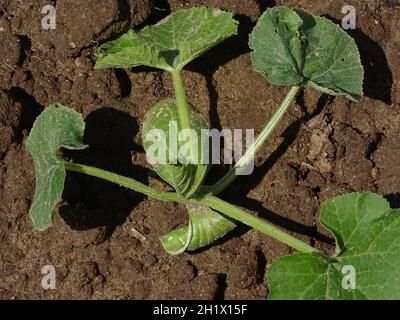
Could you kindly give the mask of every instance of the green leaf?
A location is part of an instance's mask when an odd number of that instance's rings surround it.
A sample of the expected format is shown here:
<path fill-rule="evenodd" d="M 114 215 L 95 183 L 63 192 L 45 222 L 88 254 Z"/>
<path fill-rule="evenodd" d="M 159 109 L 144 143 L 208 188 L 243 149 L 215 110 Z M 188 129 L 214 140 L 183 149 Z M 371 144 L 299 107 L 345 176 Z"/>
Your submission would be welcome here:
<path fill-rule="evenodd" d="M 146 27 L 139 31 L 130 30 L 129 32 L 117 39 L 109 42 L 100 47 L 97 56 L 97 62 L 95 68 L 124 68 L 142 65 L 159 68 L 170 71 L 173 69 L 181 69 L 187 64 L 209 49 L 231 36 L 237 34 L 237 27 L 238 23 L 233 18 L 233 14 L 216 9 L 202 7 L 178 11 L 170 15 L 166 18 L 155 25 Z"/>
<path fill-rule="evenodd" d="M 193 251 L 208 245 L 212 243 L 223 236 L 236 227 L 234 223 L 207 207 L 196 205 L 188 207 L 189 213 L 189 226 L 174 231 L 160 238 L 162 245 L 167 252 L 174 255 L 182 254 L 185 250 Z"/>
<path fill-rule="evenodd" d="M 191 126 L 197 138 L 197 151 L 193 153 L 193 158 L 191 162 L 187 163 L 182 163 L 179 153 L 184 148 L 185 142 L 178 139 L 178 135 L 181 131 L 178 109 L 175 100 L 169 99 L 161 102 L 151 109 L 147 114 L 143 123 L 142 138 L 149 162 L 154 163 L 153 167 L 160 177 L 174 187 L 177 192 L 188 198 L 196 192 L 205 178 L 209 167 L 208 164 L 203 164 L 203 155 L 206 154 L 201 143 L 202 129 L 208 130 L 208 126 L 207 122 L 202 115 L 193 111 L 192 107 L 189 107 Z M 161 152 L 162 148 L 157 147 L 157 141 L 165 146 L 165 152 Z M 156 150 L 152 156 L 151 149 Z M 157 160 L 161 153 L 161 160 Z M 161 132 L 158 137 L 156 132 Z"/>
<path fill-rule="evenodd" d="M 337 244 L 334 260 L 330 261 L 323 257 L 315 255 L 299 253 L 281 258 L 270 267 L 269 276 L 270 294 L 268 299 L 400 299 L 400 210 L 391 209 L 385 198 L 369 193 L 365 194 L 351 193 L 325 202 L 322 207 L 321 214 L 321 222 L 335 237 Z"/>
<path fill-rule="evenodd" d="M 320 91 L 334 95 L 343 95 L 352 100 L 359 101 L 363 95 L 363 79 L 364 73 L 357 46 L 351 37 L 337 25 L 325 18 L 316 16 L 300 11 L 294 11 L 285 7 L 275 7 L 266 11 L 259 20 L 254 30 L 250 36 L 250 46 L 253 51 L 252 58 L 254 69 L 262 74 L 272 83 L 278 85 L 309 85 Z"/>
<path fill-rule="evenodd" d="M 59 154 L 61 148 L 72 149 L 83 149 L 87 147 L 82 141 L 85 125 L 81 114 L 69 108 L 59 104 L 48 106 L 39 116 L 34 124 L 29 137 L 26 142 L 26 146 L 32 155 L 35 168 L 36 182 L 36 186 L 34 199 L 30 209 L 30 216 L 36 229 L 43 231 L 52 225 L 52 211 L 61 198 L 66 174 L 63 161 Z"/>

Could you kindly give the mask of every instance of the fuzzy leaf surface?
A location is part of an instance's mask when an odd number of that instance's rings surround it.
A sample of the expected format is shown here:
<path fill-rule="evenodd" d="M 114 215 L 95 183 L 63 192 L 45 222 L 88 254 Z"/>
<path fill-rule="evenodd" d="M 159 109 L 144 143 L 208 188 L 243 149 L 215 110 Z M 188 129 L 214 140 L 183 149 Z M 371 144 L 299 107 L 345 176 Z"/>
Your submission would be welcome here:
<path fill-rule="evenodd" d="M 238 25 L 237 21 L 233 19 L 233 14 L 217 9 L 202 7 L 177 11 L 155 25 L 148 26 L 139 31 L 131 30 L 119 38 L 103 45 L 98 49 L 96 68 L 125 68 L 143 65 L 166 70 L 176 69 L 180 69 L 203 53 L 227 38 L 236 34 Z"/>
<path fill-rule="evenodd" d="M 59 154 L 61 148 L 74 150 L 83 149 L 87 147 L 83 142 L 83 137 L 85 125 L 81 114 L 71 109 L 60 104 L 48 106 L 36 120 L 29 136 L 26 142 L 26 146 L 33 158 L 35 169 L 36 183 L 34 199 L 30 209 L 30 217 L 36 229 L 43 231 L 52 225 L 52 217 L 53 209 L 60 200 L 64 187 L 66 173 L 63 161 Z"/>

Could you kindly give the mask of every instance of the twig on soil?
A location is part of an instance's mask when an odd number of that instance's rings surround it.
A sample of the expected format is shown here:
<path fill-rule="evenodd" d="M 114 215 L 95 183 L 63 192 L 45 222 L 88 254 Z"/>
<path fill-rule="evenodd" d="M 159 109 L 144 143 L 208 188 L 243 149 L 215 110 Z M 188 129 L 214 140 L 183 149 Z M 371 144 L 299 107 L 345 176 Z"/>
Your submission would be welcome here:
<path fill-rule="evenodd" d="M 133 227 L 130 230 L 133 236 L 140 241 L 143 242 L 147 241 L 147 238 Z"/>

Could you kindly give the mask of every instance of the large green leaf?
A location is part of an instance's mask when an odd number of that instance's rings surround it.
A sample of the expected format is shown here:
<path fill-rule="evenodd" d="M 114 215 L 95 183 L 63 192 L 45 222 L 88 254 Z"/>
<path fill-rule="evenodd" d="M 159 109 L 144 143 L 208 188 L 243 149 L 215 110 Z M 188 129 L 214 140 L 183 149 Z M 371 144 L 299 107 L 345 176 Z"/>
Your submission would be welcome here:
<path fill-rule="evenodd" d="M 117 39 L 109 42 L 100 47 L 97 56 L 96 68 L 105 68 L 132 67 L 142 65 L 168 70 L 175 69 L 181 69 L 190 62 L 212 47 L 229 37 L 237 33 L 237 27 L 238 23 L 233 18 L 233 14 L 216 9 L 202 7 L 178 11 L 172 14 L 155 25 L 146 27 L 139 31 L 130 30 L 129 32 Z"/>
<path fill-rule="evenodd" d="M 199 249 L 212 243 L 223 236 L 236 227 L 234 223 L 207 207 L 196 205 L 188 207 L 189 213 L 189 226 L 174 231 L 160 238 L 162 245 L 167 252 L 174 255 L 180 254 L 187 250 L 191 251 Z"/>
<path fill-rule="evenodd" d="M 207 122 L 202 115 L 193 111 L 192 107 L 189 107 L 191 127 L 196 135 L 197 139 L 192 141 L 197 142 L 196 146 L 197 150 L 193 154 L 193 160 L 185 164 L 181 161 L 182 157 L 179 157 L 179 153 L 183 148 L 185 144 L 178 140 L 178 135 L 181 131 L 178 109 L 174 100 L 169 99 L 161 102 L 151 109 L 147 114 L 143 123 L 142 138 L 144 147 L 146 151 L 150 163 L 153 163 L 154 170 L 158 173 L 160 177 L 173 186 L 177 192 L 188 198 L 197 191 L 205 177 L 209 167 L 206 161 L 203 160 L 206 153 L 201 142 L 202 130 L 208 130 L 208 126 Z M 150 155 L 150 149 L 154 147 L 156 151 L 159 149 L 156 145 L 156 141 L 165 144 L 165 153 L 161 161 L 157 159 L 160 153 L 154 151 L 154 155 Z M 155 134 L 158 132 L 162 133 L 162 137 Z"/>
<path fill-rule="evenodd" d="M 359 101 L 363 95 L 363 77 L 364 73 L 357 47 L 353 39 L 337 25 L 325 18 L 316 16 L 300 11 L 294 11 L 285 7 L 275 7 L 266 11 L 260 19 L 250 37 L 250 46 L 253 50 L 252 57 L 254 69 L 264 75 L 268 80 L 277 85 L 309 85 L 321 91 L 334 95 L 343 95 L 354 101 Z"/>
<path fill-rule="evenodd" d="M 26 146 L 32 155 L 35 168 L 36 182 L 36 186 L 34 199 L 30 209 L 30 216 L 36 229 L 41 231 L 46 229 L 52 225 L 52 211 L 61 198 L 66 174 L 63 161 L 59 154 L 60 148 L 75 149 L 83 149 L 87 147 L 82 141 L 85 125 L 81 114 L 69 108 L 59 104 L 49 106 L 44 110 L 36 120 L 29 136 L 26 142 Z"/>
<path fill-rule="evenodd" d="M 374 194 L 366 194 L 352 193 L 325 202 L 322 207 L 321 214 L 321 223 L 335 236 L 337 244 L 336 253 L 333 261 L 329 261 L 324 257 L 308 254 L 299 253 L 281 258 L 271 266 L 269 273 L 270 299 L 400 299 L 400 211 L 391 208 L 384 198 Z"/>

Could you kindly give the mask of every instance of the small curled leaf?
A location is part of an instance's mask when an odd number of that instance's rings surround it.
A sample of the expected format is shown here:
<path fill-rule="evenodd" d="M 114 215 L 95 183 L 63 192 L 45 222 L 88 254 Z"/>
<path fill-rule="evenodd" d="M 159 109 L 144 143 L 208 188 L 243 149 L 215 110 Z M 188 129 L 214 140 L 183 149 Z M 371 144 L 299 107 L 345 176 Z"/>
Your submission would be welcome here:
<path fill-rule="evenodd" d="M 87 147 L 83 142 L 83 137 L 85 125 L 81 114 L 71 109 L 60 104 L 56 104 L 48 107 L 42 112 L 36 120 L 29 136 L 26 142 L 26 146 L 33 158 L 35 168 L 36 184 L 34 199 L 30 209 L 30 217 L 36 229 L 43 231 L 52 225 L 52 213 L 54 208 L 61 198 L 64 187 L 66 173 L 63 160 L 59 154 L 61 148 L 74 150 L 83 149 Z"/>
<path fill-rule="evenodd" d="M 197 191 L 206 176 L 209 166 L 203 163 L 204 147 L 200 140 L 202 136 L 202 130 L 208 130 L 208 123 L 202 115 L 196 112 L 189 105 L 191 127 L 194 131 L 197 138 L 196 150 L 193 150 L 194 157 L 190 163 L 182 164 L 179 160 L 179 153 L 186 144 L 178 141 L 178 135 L 181 131 L 178 109 L 175 100 L 168 99 L 159 103 L 148 112 L 143 123 L 142 136 L 143 144 L 150 162 L 155 163 L 153 168 L 161 178 L 175 188 L 176 191 L 188 198 Z"/>
<path fill-rule="evenodd" d="M 187 251 L 193 251 L 213 243 L 215 241 L 223 236 L 236 227 L 234 223 L 207 207 L 197 205 L 188 207 L 189 213 L 189 226 L 174 231 L 160 238 L 160 240 L 165 250 L 172 255 L 177 255 Z"/>

